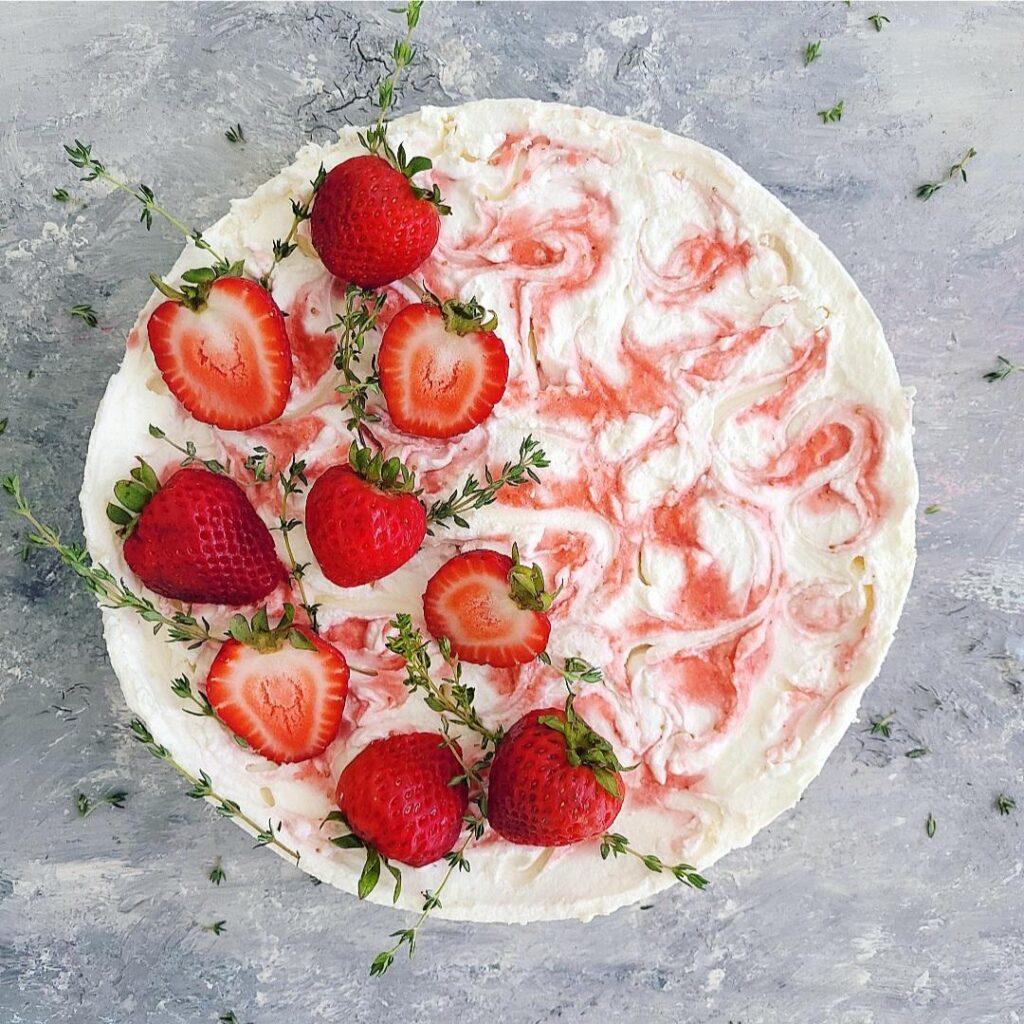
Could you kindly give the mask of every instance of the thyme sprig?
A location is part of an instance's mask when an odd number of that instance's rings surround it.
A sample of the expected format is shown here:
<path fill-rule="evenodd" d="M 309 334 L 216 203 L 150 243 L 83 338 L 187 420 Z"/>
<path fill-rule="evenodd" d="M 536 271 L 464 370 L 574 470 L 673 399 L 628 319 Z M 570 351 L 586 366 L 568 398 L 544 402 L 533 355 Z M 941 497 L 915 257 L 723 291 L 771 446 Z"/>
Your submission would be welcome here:
<path fill-rule="evenodd" d="M 52 197 L 56 202 L 63 203 L 67 203 L 72 199 L 71 194 L 66 189 L 58 187 L 53 190 Z"/>
<path fill-rule="evenodd" d="M 104 607 L 132 609 L 145 621 L 152 624 L 154 635 L 166 628 L 169 641 L 188 643 L 190 650 L 214 639 L 207 619 L 197 620 L 191 613 L 181 612 L 165 615 L 149 599 L 136 594 L 122 580 L 118 580 L 104 566 L 94 563 L 83 546 L 64 544 L 57 530 L 39 521 L 23 497 L 19 477 L 11 475 L 3 478 L 0 485 L 14 500 L 16 513 L 30 525 L 27 542 L 30 547 L 49 549 L 57 553 L 63 563 L 75 573 L 92 593 L 98 597 Z"/>
<path fill-rule="evenodd" d="M 841 121 L 844 110 L 844 101 L 840 100 L 830 108 L 819 110 L 817 113 L 821 119 L 823 124 L 835 123 Z"/>
<path fill-rule="evenodd" d="M 502 729 L 489 729 L 480 718 L 474 706 L 475 689 L 462 682 L 460 664 L 451 652 L 450 645 L 444 640 L 438 645 L 441 655 L 449 670 L 449 675 L 438 685 L 431 673 L 431 660 L 427 643 L 419 630 L 413 627 L 410 614 L 398 613 L 389 624 L 391 631 L 385 638 L 386 649 L 402 658 L 406 667 L 405 685 L 411 693 L 420 693 L 428 707 L 440 715 L 469 729 L 478 736 L 481 747 L 493 749 L 502 736 Z"/>
<path fill-rule="evenodd" d="M 172 439 L 160 428 L 151 423 L 148 428 L 149 434 L 156 439 L 162 440 L 185 456 L 180 465 L 184 468 L 191 466 L 196 462 L 200 463 L 208 470 L 219 475 L 227 475 L 227 467 L 216 459 L 205 459 L 198 457 L 197 448 L 194 442 L 187 440 L 183 446 Z"/>
<path fill-rule="evenodd" d="M 252 474 L 255 483 L 261 483 L 270 482 L 273 478 L 273 472 L 269 467 L 275 460 L 274 455 L 263 445 L 256 445 L 250 455 L 244 460 L 243 468 Z"/>
<path fill-rule="evenodd" d="M 926 834 L 929 839 L 933 838 L 937 829 L 937 820 L 933 814 L 929 813 L 926 820 L 925 827 Z"/>
<path fill-rule="evenodd" d="M 694 889 L 703 890 L 710 884 L 709 880 L 700 874 L 692 865 L 685 863 L 669 865 L 653 854 L 644 854 L 634 849 L 626 837 L 617 833 L 606 833 L 601 836 L 600 851 L 601 857 L 606 860 L 610 856 L 630 855 L 640 860 L 647 869 L 655 873 L 669 872 L 679 881 Z"/>
<path fill-rule="evenodd" d="M 566 683 L 570 688 L 575 684 L 600 684 L 604 682 L 602 671 L 580 657 L 569 656 L 565 658 L 559 671 Z M 549 666 L 555 667 L 551 657 L 546 651 L 537 657 L 543 663 Z"/>
<path fill-rule="evenodd" d="M 186 675 L 182 674 L 171 681 L 171 689 L 174 695 L 185 701 L 189 701 L 198 707 L 198 711 L 187 708 L 183 709 L 184 713 L 197 717 L 215 717 L 216 713 L 205 694 L 201 691 L 194 691 L 191 682 Z"/>
<path fill-rule="evenodd" d="M 887 739 L 891 737 L 892 725 L 895 718 L 895 710 L 884 716 L 878 715 L 874 716 L 870 721 L 870 734 L 880 736 Z"/>
<path fill-rule="evenodd" d="M 995 808 L 1001 816 L 1008 816 L 1016 807 L 1016 802 L 1014 798 L 1001 793 L 995 798 Z"/>
<path fill-rule="evenodd" d="M 303 580 L 309 566 L 309 562 L 301 563 L 297 560 L 290 538 L 291 532 L 301 524 L 301 520 L 289 516 L 289 499 L 293 496 L 302 494 L 308 483 L 305 473 L 306 465 L 305 460 L 298 460 L 293 456 L 287 471 L 279 473 L 279 478 L 282 494 L 281 512 L 278 527 L 282 535 L 290 570 L 289 576 L 295 583 L 298 589 L 300 598 L 300 607 L 306 612 L 313 633 L 319 633 L 318 614 L 321 604 L 310 602 L 306 592 Z"/>
<path fill-rule="evenodd" d="M 260 284 L 266 289 L 270 290 L 273 275 L 278 265 L 295 251 L 297 247 L 295 239 L 300 225 L 311 217 L 313 202 L 326 177 L 326 171 L 322 163 L 316 175 L 310 182 L 312 192 L 304 202 L 294 198 L 290 201 L 293 217 L 289 231 L 283 239 L 275 239 L 273 243 L 273 261 L 267 273 L 260 278 Z"/>
<path fill-rule="evenodd" d="M 871 14 L 867 19 L 867 21 L 872 24 L 876 31 L 877 32 L 881 32 L 883 23 L 890 24 L 890 19 L 886 16 L 879 13 Z"/>
<path fill-rule="evenodd" d="M 93 307 L 89 304 L 77 304 L 69 308 L 69 314 L 72 316 L 82 320 L 85 324 L 91 328 L 97 327 L 98 323 L 98 317 Z"/>
<path fill-rule="evenodd" d="M 207 876 L 210 882 L 217 886 L 227 879 L 226 873 L 222 865 L 220 857 L 218 857 L 209 871 Z"/>
<path fill-rule="evenodd" d="M 392 148 L 387 137 L 388 117 L 394 102 L 395 90 L 403 70 L 412 62 L 415 52 L 411 44 L 412 34 L 418 23 L 422 6 L 422 0 L 411 0 L 402 8 L 393 9 L 392 13 L 405 15 L 406 31 L 404 37 L 395 43 L 392 52 L 392 67 L 379 84 L 377 92 L 378 118 L 374 126 L 358 136 L 361 143 L 369 152 L 384 159 L 409 180 L 413 194 L 432 203 L 443 216 L 452 212 L 444 202 L 437 184 L 428 189 L 413 184 L 411 180 L 414 175 L 432 167 L 432 162 L 429 158 L 421 156 L 408 157 L 403 145 L 399 145 L 397 151 Z"/>
<path fill-rule="evenodd" d="M 997 367 L 984 375 L 984 380 L 990 383 L 998 382 L 1005 379 L 1013 373 L 1019 371 L 1024 372 L 1024 365 L 1015 364 L 1001 355 L 997 357 Z"/>
<path fill-rule="evenodd" d="M 233 144 L 246 143 L 246 139 L 243 128 L 240 123 L 236 123 L 228 128 L 224 133 L 226 140 Z"/>
<path fill-rule="evenodd" d="M 917 188 L 915 194 L 920 199 L 927 200 L 949 182 L 959 177 L 967 184 L 966 163 L 977 155 L 977 151 L 972 145 L 960 160 L 951 166 L 945 177 L 936 181 L 924 183 Z"/>
<path fill-rule="evenodd" d="M 198 776 L 192 774 L 173 758 L 167 748 L 157 742 L 144 722 L 138 718 L 133 718 L 129 726 L 132 736 L 144 745 L 154 756 L 170 765 L 190 784 L 188 796 L 194 799 L 204 799 L 212 803 L 220 815 L 242 822 L 255 835 L 257 847 L 270 845 L 275 847 L 299 864 L 300 854 L 283 843 L 277 835 L 271 822 L 264 829 L 253 819 L 244 813 L 236 802 L 223 797 L 215 790 L 209 776 L 202 770 Z"/>
<path fill-rule="evenodd" d="M 449 520 L 464 528 L 469 526 L 464 514 L 493 503 L 502 487 L 508 486 L 513 487 L 520 486 L 528 480 L 540 483 L 536 470 L 548 467 L 550 463 L 539 442 L 529 435 L 520 444 L 518 459 L 514 462 L 506 462 L 496 477 L 487 466 L 484 470 L 484 482 L 483 487 L 474 475 L 469 474 L 460 492 L 456 490 L 446 499 L 434 501 L 429 508 L 427 515 L 428 524 L 443 528 L 450 527 Z"/>
<path fill-rule="evenodd" d="M 808 66 L 818 59 L 821 53 L 822 44 L 822 40 L 817 40 L 819 41 L 807 43 L 804 52 L 804 67 Z"/>
<path fill-rule="evenodd" d="M 91 799 L 83 793 L 77 792 L 75 800 L 76 808 L 80 818 L 86 818 L 100 806 L 108 805 L 116 809 L 123 809 L 128 795 L 124 790 L 114 790 L 96 799 Z"/>
<path fill-rule="evenodd" d="M 470 863 L 466 857 L 465 853 L 470 844 L 479 837 L 474 818 L 474 824 L 468 826 L 468 832 L 461 844 L 445 856 L 447 868 L 436 889 L 423 891 L 424 901 L 420 914 L 411 927 L 393 932 L 390 937 L 397 939 L 392 946 L 378 954 L 371 963 L 370 976 L 382 976 L 393 963 L 396 955 L 404 945 L 408 946 L 409 958 L 413 956 L 420 931 L 433 911 L 442 907 L 441 895 L 455 872 L 470 872 Z"/>
<path fill-rule="evenodd" d="M 156 202 L 154 193 L 148 186 L 141 184 L 136 189 L 109 172 L 101 161 L 92 156 L 91 146 L 75 138 L 73 147 L 65 144 L 64 149 L 72 165 L 87 172 L 80 180 L 84 181 L 103 180 L 129 195 L 141 204 L 140 222 L 144 224 L 148 230 L 152 228 L 154 214 L 158 216 L 192 241 L 197 248 L 208 252 L 215 259 L 217 269 L 226 269 L 232 265 L 207 242 L 199 230 L 191 228 Z"/>
<path fill-rule="evenodd" d="M 368 333 L 376 329 L 380 315 L 386 302 L 386 295 L 350 284 L 346 290 L 344 311 L 328 330 L 339 334 L 334 360 L 335 368 L 341 372 L 343 380 L 335 389 L 346 398 L 345 408 L 349 414 L 347 425 L 350 430 L 358 430 L 363 423 L 377 421 L 379 417 L 366 411 L 370 394 L 379 393 L 379 382 L 375 358 L 371 363 L 370 372 L 364 378 L 358 368 Z"/>

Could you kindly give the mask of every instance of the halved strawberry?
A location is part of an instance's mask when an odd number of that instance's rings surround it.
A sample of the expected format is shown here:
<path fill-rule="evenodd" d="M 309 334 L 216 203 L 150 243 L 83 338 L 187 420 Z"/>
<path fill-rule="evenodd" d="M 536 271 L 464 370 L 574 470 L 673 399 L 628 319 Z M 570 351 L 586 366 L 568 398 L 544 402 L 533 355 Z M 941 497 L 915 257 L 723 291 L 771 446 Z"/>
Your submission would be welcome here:
<path fill-rule="evenodd" d="M 550 632 L 550 623 L 546 613 L 555 595 L 546 592 L 542 570 L 537 565 L 527 566 L 520 563 L 517 546 L 513 546 L 512 557 L 489 550 L 474 550 L 457 555 L 444 564 L 429 581 L 423 597 L 424 616 L 428 629 L 437 638 L 446 637 L 458 658 L 470 663 L 505 667 L 529 662 L 545 650 Z"/>
<path fill-rule="evenodd" d="M 148 322 L 148 338 L 158 367 L 168 388 L 195 419 L 227 429 L 245 430 L 271 422 L 283 414 L 292 381 L 292 359 L 284 318 L 269 292 L 254 281 L 232 276 L 215 277 L 212 267 L 184 273 L 184 284 L 179 292 L 155 278 L 154 283 L 169 299 L 154 310 Z"/>
<path fill-rule="evenodd" d="M 206 694 L 219 719 L 256 752 L 279 764 L 303 761 L 321 754 L 338 734 L 348 690 L 349 670 L 343 654 L 305 626 L 291 624 L 292 608 L 287 604 L 281 622 L 271 630 L 264 607 L 249 624 L 242 615 L 234 616 L 228 629 L 232 638 L 226 641 L 213 661 L 206 682 Z"/>
<path fill-rule="evenodd" d="M 409 434 L 446 439 L 465 432 L 486 419 L 503 396 L 508 377 L 509 361 L 503 342 L 492 332 L 498 319 L 474 300 L 465 303 L 454 300 L 410 305 L 401 310 L 391 321 L 383 337 L 378 356 L 380 386 L 395 426 Z"/>

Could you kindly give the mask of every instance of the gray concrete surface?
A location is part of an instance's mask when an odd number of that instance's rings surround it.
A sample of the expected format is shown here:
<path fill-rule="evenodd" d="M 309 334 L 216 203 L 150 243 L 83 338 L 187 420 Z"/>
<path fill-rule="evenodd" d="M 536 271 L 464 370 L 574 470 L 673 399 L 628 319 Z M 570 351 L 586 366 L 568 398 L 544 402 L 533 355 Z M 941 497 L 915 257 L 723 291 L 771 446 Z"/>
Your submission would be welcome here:
<path fill-rule="evenodd" d="M 729 154 L 795 210 L 842 258 L 880 314 L 905 382 L 917 388 L 917 445 L 923 500 L 919 569 L 899 637 L 864 714 L 896 714 L 888 741 L 855 726 L 797 808 L 717 867 L 708 893 L 677 892 L 597 921 L 513 928 L 434 923 L 414 960 L 371 982 L 366 965 L 401 919 L 321 886 L 250 844 L 242 833 L 184 795 L 182 783 L 131 740 L 91 599 L 45 556 L 20 561 L 20 529 L 4 508 L 0 525 L 0 1024 L 198 1024 L 235 1010 L 239 1022 L 608 1021 L 791 1024 L 1018 1024 L 1024 1017 L 1024 425 L 1024 371 L 992 385 L 981 379 L 999 353 L 1024 364 L 1024 7 L 1020 4 L 909 4 L 428 4 L 401 107 L 516 94 L 591 104 L 691 135 Z M 286 163 L 300 141 L 365 118 L 377 57 L 397 31 L 385 5 L 6 5 L 0 11 L 0 411 L 10 422 L 0 442 L 0 469 L 21 471 L 28 493 L 74 536 L 81 468 L 93 413 L 148 287 L 144 273 L 169 266 L 181 243 L 161 228 L 147 235 L 125 201 L 91 192 L 87 207 L 52 202 L 55 185 L 81 192 L 59 146 L 74 136 L 202 225 Z M 913 187 L 938 175 L 973 144 L 969 179 L 920 202 Z M 77 817 L 74 792 L 98 793 L 126 788 L 127 806 Z M 95 305 L 100 327 L 91 330 L 65 312 L 78 301 Z M 823 126 L 814 112 L 843 98 L 843 121 Z M 1017 811 L 1001 817 L 992 804 L 1000 791 L 1017 797 Z M 803 44 L 822 38 L 821 59 L 804 70 Z M 222 133 L 241 121 L 249 142 L 233 148 Z M 205 876 L 217 856 L 228 874 L 218 889 Z M 877 34 L 866 18 L 877 10 L 892 19 Z M 219 938 L 201 927 L 222 918 L 228 925 Z"/>

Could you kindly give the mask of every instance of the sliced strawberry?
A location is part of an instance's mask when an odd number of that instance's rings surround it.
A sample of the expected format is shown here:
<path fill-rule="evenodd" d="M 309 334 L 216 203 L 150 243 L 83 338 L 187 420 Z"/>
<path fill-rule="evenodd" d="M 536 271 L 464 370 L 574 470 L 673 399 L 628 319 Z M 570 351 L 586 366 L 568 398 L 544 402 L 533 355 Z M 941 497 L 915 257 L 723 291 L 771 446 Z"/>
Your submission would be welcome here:
<path fill-rule="evenodd" d="M 513 557 L 488 550 L 474 550 L 457 555 L 444 564 L 429 581 L 423 597 L 424 616 L 428 629 L 436 638 L 447 637 L 454 653 L 465 662 L 505 667 L 529 662 L 545 650 L 550 632 L 550 622 L 546 613 L 555 595 L 545 592 L 543 575 L 539 566 L 525 566 L 519 562 L 517 548 L 513 546 Z"/>
<path fill-rule="evenodd" d="M 226 429 L 245 430 L 271 422 L 283 413 L 292 381 L 292 359 L 284 318 L 269 292 L 254 281 L 228 276 L 202 282 L 198 287 L 184 286 L 180 293 L 163 284 L 164 294 L 181 296 L 158 305 L 148 320 L 148 337 L 157 364 L 168 388 L 195 419 Z"/>
<path fill-rule="evenodd" d="M 337 736 L 348 692 L 349 670 L 343 654 L 306 627 L 290 624 L 291 611 L 287 605 L 283 622 L 272 630 L 267 627 L 265 608 L 255 616 L 250 626 L 241 615 L 231 621 L 231 635 L 214 658 L 206 682 L 206 694 L 219 719 L 235 734 L 245 740 L 254 751 L 279 764 L 306 760 L 322 753 Z"/>
<path fill-rule="evenodd" d="M 391 321 L 382 339 L 378 359 L 380 385 L 394 425 L 406 433 L 433 438 L 449 438 L 465 432 L 485 420 L 503 395 L 507 383 L 509 364 L 505 346 L 493 331 L 498 319 L 474 300 L 467 303 L 452 300 L 406 306 Z"/>

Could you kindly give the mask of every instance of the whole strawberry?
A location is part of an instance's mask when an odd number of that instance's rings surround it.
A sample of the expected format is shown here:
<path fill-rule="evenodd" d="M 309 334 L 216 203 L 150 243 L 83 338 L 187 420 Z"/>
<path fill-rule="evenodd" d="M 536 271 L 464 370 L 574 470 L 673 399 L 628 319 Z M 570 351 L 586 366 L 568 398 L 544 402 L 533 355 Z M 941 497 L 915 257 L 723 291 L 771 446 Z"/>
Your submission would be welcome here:
<path fill-rule="evenodd" d="M 121 480 L 114 488 L 119 503 L 108 503 L 107 516 L 122 529 L 125 562 L 147 587 L 162 596 L 190 603 L 248 605 L 261 599 L 287 578 L 287 571 L 279 559 L 270 533 L 237 483 L 226 476 L 195 467 L 179 469 L 161 486 L 153 470 L 140 459 L 140 465 L 131 471 L 131 480 Z"/>
<path fill-rule="evenodd" d="M 364 288 L 378 288 L 414 272 L 430 255 L 438 239 L 440 225 L 439 212 L 450 212 L 441 202 L 436 186 L 430 192 L 412 184 L 411 175 L 430 167 L 430 160 L 419 157 L 407 162 L 401 145 L 396 155 L 384 147 L 385 156 L 367 154 L 346 160 L 328 173 L 316 195 L 310 222 L 311 241 L 326 268 L 335 276 Z"/>
<path fill-rule="evenodd" d="M 499 742 L 490 771 L 488 789 L 488 819 L 495 830 L 511 843 L 551 847 L 572 844 L 602 834 L 616 819 L 625 797 L 621 773 L 623 769 L 607 740 L 596 733 L 574 710 L 571 693 L 564 708 L 534 709 L 518 720 Z"/>
<path fill-rule="evenodd" d="M 353 444 L 350 450 L 349 464 L 333 466 L 316 480 L 308 494 L 305 513 L 306 534 L 312 551 L 324 575 L 340 587 L 355 587 L 385 577 L 407 562 L 419 549 L 426 532 L 426 510 L 413 492 L 414 483 L 411 472 L 397 459 L 383 460 L 380 454 L 371 455 L 368 449 Z"/>
<path fill-rule="evenodd" d="M 352 832 L 384 857 L 415 867 L 430 864 L 451 851 L 458 839 L 468 804 L 468 786 L 464 780 L 452 786 L 453 779 L 465 773 L 458 759 L 437 733 L 415 732 L 395 735 L 373 741 L 348 764 L 340 776 L 336 792 L 336 800 Z"/>

